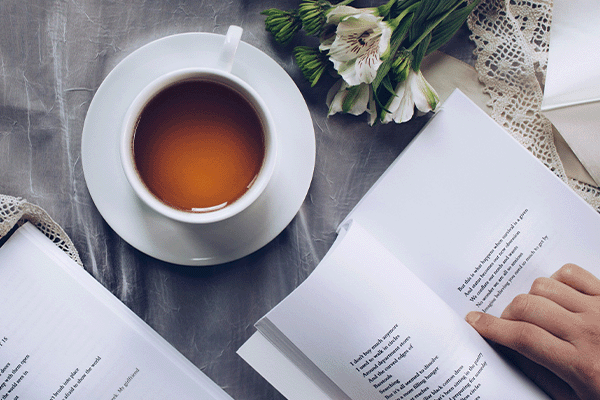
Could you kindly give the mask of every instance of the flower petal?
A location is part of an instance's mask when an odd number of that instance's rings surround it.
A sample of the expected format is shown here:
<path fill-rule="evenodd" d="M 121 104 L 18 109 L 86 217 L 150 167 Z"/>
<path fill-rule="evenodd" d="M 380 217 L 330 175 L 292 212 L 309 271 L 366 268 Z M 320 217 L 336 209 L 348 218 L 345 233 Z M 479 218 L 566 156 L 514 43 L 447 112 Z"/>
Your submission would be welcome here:
<path fill-rule="evenodd" d="M 355 99 L 351 107 L 347 112 L 353 115 L 359 115 L 363 113 L 368 110 L 369 101 L 370 97 L 370 89 L 369 85 L 365 84 L 361 84 L 359 87 L 359 92 Z"/>
<path fill-rule="evenodd" d="M 359 9 L 349 6 L 344 5 L 340 6 L 337 6 L 331 9 L 327 13 L 327 23 L 336 25 L 340 23 L 343 19 L 349 16 L 359 14 L 365 14 L 367 13 L 374 14 L 375 9 Z"/>
<path fill-rule="evenodd" d="M 380 18 L 370 15 L 364 15 L 360 15 L 350 16 L 339 24 L 336 31 L 336 37 L 331 47 L 330 52 L 330 57 L 340 60 L 347 60 L 358 57 L 370 51 L 374 46 L 376 51 L 380 48 L 379 44 L 382 37 L 389 39 L 387 31 L 389 31 L 391 37 L 391 30 L 386 23 L 380 23 Z M 386 28 L 386 36 L 382 33 Z M 390 44 L 386 43 L 385 48 Z"/>
<path fill-rule="evenodd" d="M 388 123 L 394 121 L 398 123 L 406 122 L 411 119 L 414 113 L 414 104 L 411 91 L 411 81 L 410 83 L 411 75 L 407 79 L 397 84 L 395 91 L 395 95 L 389 103 L 387 109 L 390 111 L 384 117 L 382 121 L 384 123 Z"/>
<path fill-rule="evenodd" d="M 372 86 L 370 84 L 369 87 L 369 98 L 368 107 L 367 111 L 369 115 L 369 120 L 368 122 L 370 126 L 374 125 L 378 116 L 378 114 L 375 100 L 373 94 Z"/>
<path fill-rule="evenodd" d="M 350 86 L 358 85 L 362 82 L 358 71 L 355 66 L 356 60 L 354 59 L 347 62 L 342 62 L 335 60 L 331 59 L 334 67 L 338 72 L 346 83 Z"/>
<path fill-rule="evenodd" d="M 387 107 L 390 112 L 384 115 L 382 122 L 387 123 L 393 121 L 400 123 L 410 120 L 414 115 L 415 111 L 415 107 L 421 112 L 425 113 L 434 110 L 439 102 L 439 97 L 433 88 L 425 79 L 420 71 L 416 72 L 410 68 L 406 79 L 397 84 L 395 91 L 395 96 L 392 98 Z"/>
<path fill-rule="evenodd" d="M 342 88 L 345 84 L 347 86 L 342 78 L 334 84 L 327 93 L 326 102 L 329 108 L 328 116 L 333 115 L 337 113 L 342 111 L 342 106 L 344 97 L 343 96 L 343 92 Z"/>
<path fill-rule="evenodd" d="M 409 90 L 405 90 L 404 95 L 403 95 L 399 106 L 397 110 L 394 114 L 394 121 L 398 123 L 408 122 L 414 115 L 414 101 L 412 92 Z"/>
<path fill-rule="evenodd" d="M 327 95 L 327 103 L 329 107 L 328 116 L 335 114 L 339 112 L 348 113 L 355 115 L 359 115 L 369 110 L 370 103 L 372 100 L 372 93 L 370 85 L 362 84 L 359 86 L 349 86 L 342 78 L 331 87 Z"/>
<path fill-rule="evenodd" d="M 386 109 L 390 111 L 385 113 L 382 120 L 383 123 L 388 123 L 394 121 L 394 116 L 400 106 L 404 93 L 406 89 L 406 81 L 398 83 L 395 89 L 395 95 L 388 104 Z"/>
<path fill-rule="evenodd" d="M 434 110 L 439 102 L 439 97 L 433 88 L 425 79 L 420 70 L 416 73 L 412 72 L 414 77 L 411 81 L 411 90 L 413 93 L 415 105 L 420 112 L 428 112 Z"/>
<path fill-rule="evenodd" d="M 360 12 L 341 18 L 336 30 L 335 38 L 332 43 L 327 42 L 321 43 L 320 50 L 329 50 L 328 55 L 335 68 L 342 77 L 351 87 L 364 83 L 372 83 L 376 76 L 378 68 L 382 63 L 381 56 L 388 49 L 392 31 L 391 27 L 379 17 L 370 12 Z"/>
<path fill-rule="evenodd" d="M 358 59 L 357 58 L 355 67 L 357 76 L 360 82 L 368 83 L 372 83 L 375 78 L 377 74 L 377 71 L 382 62 L 378 54 L 371 52 Z"/>

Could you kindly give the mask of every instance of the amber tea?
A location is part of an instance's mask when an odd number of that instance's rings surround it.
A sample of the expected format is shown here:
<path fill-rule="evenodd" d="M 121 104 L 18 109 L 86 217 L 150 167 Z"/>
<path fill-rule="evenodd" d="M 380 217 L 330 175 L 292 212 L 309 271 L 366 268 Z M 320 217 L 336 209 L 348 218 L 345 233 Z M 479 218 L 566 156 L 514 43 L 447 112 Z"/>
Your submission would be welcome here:
<path fill-rule="evenodd" d="M 180 210 L 196 212 L 207 212 L 220 209 L 234 202 L 246 192 L 260 172 L 265 155 L 265 139 L 261 120 L 251 104 L 237 91 L 223 84 L 207 80 L 188 80 L 170 86 L 158 93 L 144 108 L 139 118 L 133 139 L 133 155 L 138 173 L 150 192 L 164 203 Z"/>

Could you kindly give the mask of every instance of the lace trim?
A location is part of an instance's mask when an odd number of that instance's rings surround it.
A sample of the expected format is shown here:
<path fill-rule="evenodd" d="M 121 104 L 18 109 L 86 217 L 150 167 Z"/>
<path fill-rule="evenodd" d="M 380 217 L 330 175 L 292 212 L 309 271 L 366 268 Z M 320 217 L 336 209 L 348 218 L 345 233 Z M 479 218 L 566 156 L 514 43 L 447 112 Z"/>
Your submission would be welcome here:
<path fill-rule="evenodd" d="M 475 54 L 477 58 L 475 68 L 487 94 L 491 97 L 492 118 L 501 125 L 586 201 L 600 213 L 600 188 L 567 177 L 555 145 L 551 122 L 540 112 L 547 67 L 552 0 L 483 0 L 470 16 L 467 22 L 472 33 L 471 38 L 476 45 Z"/>
<path fill-rule="evenodd" d="M 29 203 L 23 199 L 0 194 L 0 238 L 5 236 L 16 226 L 20 226 L 28 221 L 32 223 L 70 257 L 81 266 L 83 265 L 78 253 L 72 241 L 63 229 L 43 209 L 36 205 Z"/>

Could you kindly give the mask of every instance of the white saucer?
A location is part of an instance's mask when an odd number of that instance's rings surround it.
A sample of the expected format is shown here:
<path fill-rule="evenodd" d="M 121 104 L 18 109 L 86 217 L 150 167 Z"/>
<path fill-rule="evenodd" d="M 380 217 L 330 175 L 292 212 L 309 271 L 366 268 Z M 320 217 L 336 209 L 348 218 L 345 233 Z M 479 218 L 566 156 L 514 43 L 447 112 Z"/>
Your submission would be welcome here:
<path fill-rule="evenodd" d="M 156 213 L 138 200 L 126 179 L 120 163 L 118 140 L 120 126 L 126 110 L 136 95 L 149 83 L 160 75 L 176 69 L 195 66 L 215 67 L 224 36 L 206 33 L 186 33 L 163 38 L 143 46 L 122 60 L 109 74 L 97 90 L 88 110 L 82 133 L 82 161 L 85 178 L 91 196 L 100 213 L 115 232 L 135 248 L 155 258 L 177 264 L 195 266 L 220 264 L 241 258 L 261 248 L 277 236 L 290 222 L 298 211 L 306 195 L 311 182 L 315 163 L 315 136 L 310 113 L 300 92 L 290 77 L 273 59 L 249 44 L 240 42 L 232 73 L 249 83 L 261 96 L 271 111 L 279 135 L 277 143 L 278 161 L 273 177 L 262 196 L 247 210 L 229 220 L 205 226 L 196 226 L 169 220 Z"/>

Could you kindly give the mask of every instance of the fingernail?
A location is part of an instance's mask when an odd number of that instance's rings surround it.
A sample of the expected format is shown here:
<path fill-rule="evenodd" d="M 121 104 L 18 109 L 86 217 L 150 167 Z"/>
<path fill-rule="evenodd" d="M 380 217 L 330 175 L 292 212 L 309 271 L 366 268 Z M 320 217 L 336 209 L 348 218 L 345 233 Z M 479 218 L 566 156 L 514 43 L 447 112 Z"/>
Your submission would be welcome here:
<path fill-rule="evenodd" d="M 479 312 L 470 312 L 466 315 L 465 319 L 469 324 L 474 325 L 480 319 L 481 315 Z"/>

